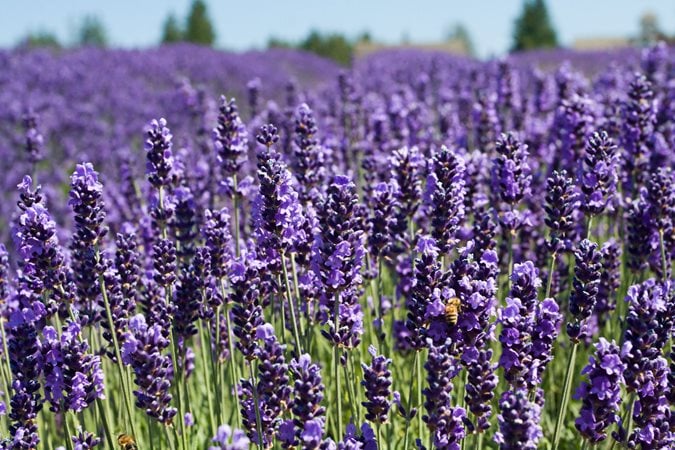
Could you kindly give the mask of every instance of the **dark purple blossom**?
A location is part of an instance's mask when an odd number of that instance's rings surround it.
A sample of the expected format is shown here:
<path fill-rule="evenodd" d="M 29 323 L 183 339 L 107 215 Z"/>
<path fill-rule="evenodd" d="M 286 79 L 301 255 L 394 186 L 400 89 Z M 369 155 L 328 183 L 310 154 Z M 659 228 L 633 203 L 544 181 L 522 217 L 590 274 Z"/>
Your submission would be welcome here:
<path fill-rule="evenodd" d="M 217 160 L 220 165 L 223 176 L 227 178 L 237 175 L 246 159 L 248 148 L 248 133 L 245 125 L 240 118 L 235 100 L 221 96 L 218 117 L 218 126 L 212 131 L 214 146 L 217 156 Z"/>
<path fill-rule="evenodd" d="M 134 373 L 134 381 L 138 388 L 134 392 L 136 399 L 136 406 L 142 409 L 151 417 L 164 424 L 171 424 L 177 412 L 176 408 L 170 406 L 172 397 L 169 391 L 173 376 L 171 357 L 163 353 L 170 344 L 159 324 L 148 325 L 142 315 L 135 315 L 129 322 L 129 330 L 126 334 L 122 350 L 122 359 L 125 364 L 130 365 Z"/>
<path fill-rule="evenodd" d="M 152 120 L 146 128 L 146 139 L 144 147 L 147 159 L 146 168 L 146 174 L 150 183 L 154 188 L 159 189 L 170 185 L 172 181 L 174 162 L 174 157 L 172 153 L 172 135 L 167 125 L 166 119 L 161 118 L 158 120 Z"/>
<path fill-rule="evenodd" d="M 236 429 L 234 431 L 229 425 L 219 425 L 216 435 L 210 440 L 218 446 L 210 446 L 208 450 L 248 450 L 250 442 L 244 431 Z"/>
<path fill-rule="evenodd" d="M 547 244 L 552 251 L 557 252 L 567 249 L 570 245 L 569 241 L 572 232 L 575 228 L 575 220 L 574 213 L 577 206 L 577 196 L 574 190 L 572 179 L 567 177 L 567 172 L 563 170 L 561 171 L 554 171 L 551 177 L 547 181 L 545 210 L 547 215 L 544 220 L 550 231 L 549 238 Z"/>
<path fill-rule="evenodd" d="M 28 159 L 31 165 L 34 165 L 44 158 L 44 138 L 38 127 L 38 115 L 30 108 L 23 116 L 22 120 L 25 133 L 25 150 L 28 156 Z"/>
<path fill-rule="evenodd" d="M 601 276 L 601 254 L 598 250 L 597 244 L 587 239 L 583 239 L 579 244 L 575 252 L 575 264 L 573 286 L 569 301 L 569 309 L 574 321 L 567 323 L 567 334 L 573 342 L 577 342 L 582 339 L 588 337 L 588 332 L 585 328 L 587 322 L 593 311 L 597 298 Z"/>
<path fill-rule="evenodd" d="M 464 179 L 465 175 L 465 165 L 463 157 L 456 152 L 444 146 L 432 155 L 424 197 L 424 201 L 428 208 L 431 221 L 431 234 L 443 254 L 448 254 L 456 244 L 456 236 L 464 221 L 465 211 L 464 205 L 466 192 Z"/>
<path fill-rule="evenodd" d="M 504 392 L 499 401 L 500 414 L 498 415 L 499 431 L 495 433 L 494 440 L 498 443 L 501 450 L 536 450 L 542 434 L 541 423 L 541 407 L 537 402 L 533 402 L 528 399 L 528 391 L 524 389 L 517 389 Z M 543 395 L 540 391 L 539 396 Z"/>
<path fill-rule="evenodd" d="M 362 363 L 362 367 L 364 372 L 364 380 L 360 383 L 365 389 L 365 394 L 367 401 L 361 402 L 367 411 L 366 419 L 374 423 L 383 423 L 387 421 L 391 402 L 390 398 L 391 394 L 392 376 L 391 372 L 388 367 L 391 363 L 391 360 L 381 355 L 377 355 L 376 349 L 371 345 L 368 350 L 372 357 L 372 362 L 370 366 Z"/>
<path fill-rule="evenodd" d="M 104 398 L 103 385 L 103 374 L 100 357 L 88 354 L 88 344 L 80 337 L 80 328 L 77 324 L 71 323 L 64 327 L 59 338 L 55 329 L 51 327 L 44 327 L 43 332 L 44 339 L 42 346 L 43 371 L 45 376 L 45 397 L 50 402 L 52 411 L 69 411 L 80 412 L 98 398 Z"/>
<path fill-rule="evenodd" d="M 613 342 L 608 342 L 605 338 L 601 338 L 595 346 L 595 353 L 589 359 L 589 363 L 582 371 L 582 375 L 587 375 L 588 381 L 581 384 L 577 390 L 575 398 L 582 400 L 583 404 L 578 417 L 575 421 L 575 426 L 584 438 L 595 444 L 607 438 L 607 429 L 611 424 L 616 423 L 620 420 L 618 413 L 621 401 L 621 388 L 625 366 L 621 359 L 619 347 Z"/>
<path fill-rule="evenodd" d="M 617 166 L 618 160 L 617 147 L 606 131 L 602 130 L 591 134 L 585 149 L 585 155 L 582 168 L 579 175 L 579 182 L 582 193 L 581 210 L 591 215 L 602 214 L 612 200 L 616 190 L 617 178 Z"/>
<path fill-rule="evenodd" d="M 650 142 L 654 129 L 656 110 L 654 96 L 651 83 L 641 74 L 635 74 L 634 78 L 629 87 L 628 96 L 622 108 L 623 124 L 620 139 L 620 143 L 623 150 L 622 167 L 622 181 L 624 194 L 635 193 L 637 189 L 645 180 L 649 172 L 648 165 L 651 154 Z"/>
<path fill-rule="evenodd" d="M 312 110 L 304 103 L 296 109 L 294 119 L 295 123 L 294 134 L 293 157 L 291 166 L 296 177 L 301 187 L 300 192 L 303 202 L 307 201 L 312 190 L 316 188 L 323 182 L 325 175 L 324 162 L 325 164 L 325 150 L 320 143 L 317 137 L 318 128 Z"/>

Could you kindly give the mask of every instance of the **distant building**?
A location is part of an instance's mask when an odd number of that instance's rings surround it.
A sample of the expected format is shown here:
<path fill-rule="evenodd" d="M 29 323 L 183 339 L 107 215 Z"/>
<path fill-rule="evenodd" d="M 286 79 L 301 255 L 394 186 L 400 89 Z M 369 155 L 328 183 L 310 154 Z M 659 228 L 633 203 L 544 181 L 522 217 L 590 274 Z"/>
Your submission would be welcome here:
<path fill-rule="evenodd" d="M 572 43 L 571 48 L 575 50 L 605 50 L 629 47 L 632 43 L 629 38 L 621 37 L 596 37 L 594 38 L 587 38 L 577 39 Z"/>
<path fill-rule="evenodd" d="M 414 49 L 441 52 L 458 55 L 469 55 L 469 50 L 463 40 L 456 39 L 441 42 L 423 43 L 403 43 L 392 45 L 384 44 L 375 42 L 361 41 L 357 42 L 354 47 L 354 56 L 358 58 L 381 50 L 402 49 Z"/>

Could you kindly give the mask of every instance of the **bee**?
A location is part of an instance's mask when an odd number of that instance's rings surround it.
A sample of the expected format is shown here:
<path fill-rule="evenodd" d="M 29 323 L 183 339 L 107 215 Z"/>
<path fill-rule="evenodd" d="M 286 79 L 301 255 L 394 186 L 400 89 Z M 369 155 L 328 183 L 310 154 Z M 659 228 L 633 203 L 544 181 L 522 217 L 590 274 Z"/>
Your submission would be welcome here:
<path fill-rule="evenodd" d="M 138 448 L 135 441 L 133 437 L 127 434 L 120 434 L 117 439 L 118 444 L 122 450 L 138 450 Z"/>
<path fill-rule="evenodd" d="M 445 306 L 444 316 L 448 323 L 453 326 L 457 324 L 459 312 L 461 311 L 461 303 L 459 297 L 451 297 L 447 302 Z"/>

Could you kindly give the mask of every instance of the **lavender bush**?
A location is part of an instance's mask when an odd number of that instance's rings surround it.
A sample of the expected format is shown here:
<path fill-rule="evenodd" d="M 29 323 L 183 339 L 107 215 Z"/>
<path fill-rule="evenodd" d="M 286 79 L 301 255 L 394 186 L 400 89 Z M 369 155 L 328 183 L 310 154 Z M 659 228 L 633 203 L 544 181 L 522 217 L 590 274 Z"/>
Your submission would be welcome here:
<path fill-rule="evenodd" d="M 672 277 L 675 240 L 675 51 L 664 47 L 608 53 L 527 53 L 489 62 L 416 51 L 383 52 L 357 61 L 345 72 L 316 57 L 290 51 L 229 55 L 181 44 L 147 51 L 0 51 L 0 157 L 6 162 L 0 198 L 0 449 L 115 448 L 168 449 L 532 449 L 623 448 L 672 449 L 675 445 L 675 351 L 675 290 Z"/>

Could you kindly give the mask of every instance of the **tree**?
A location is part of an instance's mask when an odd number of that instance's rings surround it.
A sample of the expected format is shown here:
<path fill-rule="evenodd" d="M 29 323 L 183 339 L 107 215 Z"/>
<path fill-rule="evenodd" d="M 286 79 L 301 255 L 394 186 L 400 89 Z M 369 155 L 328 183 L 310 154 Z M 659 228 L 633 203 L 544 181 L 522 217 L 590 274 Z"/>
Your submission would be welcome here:
<path fill-rule="evenodd" d="M 39 47 L 43 48 L 60 49 L 61 45 L 57 37 L 53 33 L 46 31 L 39 31 L 37 32 L 31 33 L 22 40 L 19 44 L 20 47 L 37 48 Z"/>
<path fill-rule="evenodd" d="M 267 48 L 269 49 L 276 48 L 283 48 L 287 49 L 295 47 L 294 46 L 294 45 L 287 41 L 283 39 L 275 37 L 270 37 L 268 40 L 267 44 Z"/>
<path fill-rule="evenodd" d="M 209 46 L 213 45 L 215 38 L 215 32 L 208 15 L 206 4 L 201 0 L 195 0 L 192 4 L 188 18 L 184 37 L 186 41 Z"/>
<path fill-rule="evenodd" d="M 340 64 L 347 65 L 351 63 L 353 52 L 353 45 L 342 34 L 331 34 L 325 36 L 314 30 L 310 32 L 307 38 L 299 44 L 299 48 L 306 51 L 334 60 Z"/>
<path fill-rule="evenodd" d="M 107 36 L 105 28 L 100 20 L 94 16 L 87 16 L 83 21 L 79 31 L 78 40 L 79 45 L 84 46 L 105 47 L 107 44 Z"/>
<path fill-rule="evenodd" d="M 447 41 L 457 41 L 461 43 L 465 50 L 467 55 L 473 56 L 475 52 L 474 46 L 468 30 L 464 25 L 460 23 L 456 23 L 449 32 L 447 36 Z"/>
<path fill-rule="evenodd" d="M 558 43 L 557 39 L 557 35 L 552 23 L 544 0 L 525 0 L 524 6 L 520 16 L 516 19 L 513 40 L 512 51 L 519 51 L 540 48 L 546 48 L 557 47 Z"/>
<path fill-rule="evenodd" d="M 163 43 L 170 43 L 179 42 L 183 40 L 183 33 L 174 15 L 170 14 L 164 23 L 161 41 Z"/>
<path fill-rule="evenodd" d="M 667 38 L 661 30 L 657 16 L 651 12 L 647 12 L 640 17 L 640 33 L 638 39 L 639 44 L 645 46 L 650 45 L 660 40 L 663 40 Z"/>

